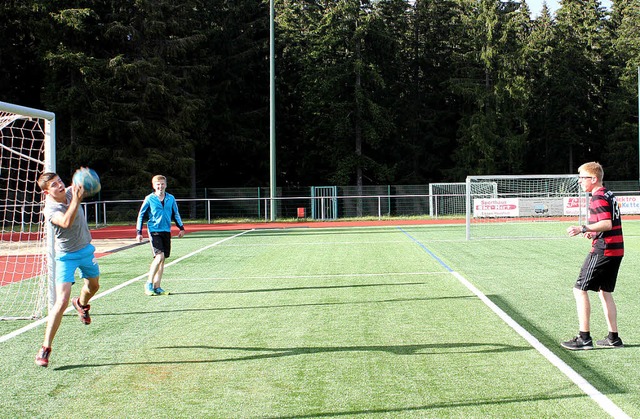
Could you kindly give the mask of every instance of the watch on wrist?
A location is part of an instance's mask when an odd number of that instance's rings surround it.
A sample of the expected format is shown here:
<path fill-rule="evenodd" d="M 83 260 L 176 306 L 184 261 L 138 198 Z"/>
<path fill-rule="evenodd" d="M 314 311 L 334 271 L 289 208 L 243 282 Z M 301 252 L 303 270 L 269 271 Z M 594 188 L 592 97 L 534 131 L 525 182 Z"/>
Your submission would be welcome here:
<path fill-rule="evenodd" d="M 583 234 L 587 232 L 587 227 L 584 225 L 582 225 L 581 229 L 581 233 Z"/>

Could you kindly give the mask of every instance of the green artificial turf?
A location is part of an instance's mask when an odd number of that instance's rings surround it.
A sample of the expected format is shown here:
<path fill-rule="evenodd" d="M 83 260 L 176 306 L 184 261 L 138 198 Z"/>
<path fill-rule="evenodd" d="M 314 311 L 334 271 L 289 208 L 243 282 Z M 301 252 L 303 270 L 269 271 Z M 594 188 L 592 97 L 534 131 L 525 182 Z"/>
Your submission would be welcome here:
<path fill-rule="evenodd" d="M 143 277 L 150 263 L 147 247 L 135 247 L 100 259 L 102 294 L 138 277 L 142 278 L 92 301 L 92 324 L 84 327 L 74 314 L 66 315 L 54 342 L 49 369 L 37 367 L 32 362 L 44 334 L 44 324 L 0 344 L 1 386 L 0 417 L 95 418 L 229 418 L 432 417 L 436 418 L 523 417 L 607 417 L 602 407 L 500 318 L 459 280 L 464 278 L 631 417 L 640 416 L 640 391 L 636 369 L 640 337 L 634 327 L 640 308 L 633 283 L 638 266 L 633 256 L 640 249 L 640 225 L 625 223 L 627 250 L 616 291 L 624 349 L 568 352 L 557 345 L 577 333 L 577 321 L 571 288 L 589 245 L 586 240 L 563 238 L 465 241 L 464 226 L 416 226 L 337 229 L 301 229 L 192 233 L 174 242 L 162 285 L 171 295 L 147 298 L 143 293 Z M 607 331 L 597 298 L 593 295 L 593 332 L 598 338 Z M 18 322 L 2 322 L 0 331 L 3 335 L 25 324 Z"/>

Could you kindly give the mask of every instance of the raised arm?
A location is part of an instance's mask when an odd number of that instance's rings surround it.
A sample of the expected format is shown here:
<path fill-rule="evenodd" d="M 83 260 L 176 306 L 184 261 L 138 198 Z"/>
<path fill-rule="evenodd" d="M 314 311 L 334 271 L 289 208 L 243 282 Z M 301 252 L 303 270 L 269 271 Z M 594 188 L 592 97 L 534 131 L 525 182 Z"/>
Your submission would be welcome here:
<path fill-rule="evenodd" d="M 65 229 L 69 228 L 73 223 L 77 214 L 79 207 L 81 203 L 84 190 L 81 185 L 72 185 L 72 199 L 70 204 L 66 212 L 57 212 L 51 216 L 51 223 Z"/>

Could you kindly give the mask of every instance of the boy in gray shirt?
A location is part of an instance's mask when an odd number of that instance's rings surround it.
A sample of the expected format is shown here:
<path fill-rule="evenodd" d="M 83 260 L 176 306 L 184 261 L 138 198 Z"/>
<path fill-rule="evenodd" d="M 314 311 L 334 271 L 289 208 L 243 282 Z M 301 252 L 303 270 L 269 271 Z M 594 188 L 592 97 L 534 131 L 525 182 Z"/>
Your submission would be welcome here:
<path fill-rule="evenodd" d="M 84 190 L 82 185 L 76 185 L 66 188 L 63 182 L 56 173 L 48 172 L 42 174 L 38 180 L 38 184 L 46 197 L 43 211 L 46 221 L 52 225 L 55 235 L 55 267 L 56 301 L 48 316 L 48 321 L 42 346 L 35 358 L 35 363 L 40 366 L 47 367 L 53 339 L 60 325 L 64 312 L 68 306 L 71 293 L 71 287 L 75 282 L 75 272 L 78 268 L 84 281 L 79 297 L 74 297 L 71 301 L 82 323 L 86 325 L 91 323 L 89 301 L 99 289 L 99 268 L 94 254 L 95 249 L 91 242 L 91 237 L 81 205 Z"/>

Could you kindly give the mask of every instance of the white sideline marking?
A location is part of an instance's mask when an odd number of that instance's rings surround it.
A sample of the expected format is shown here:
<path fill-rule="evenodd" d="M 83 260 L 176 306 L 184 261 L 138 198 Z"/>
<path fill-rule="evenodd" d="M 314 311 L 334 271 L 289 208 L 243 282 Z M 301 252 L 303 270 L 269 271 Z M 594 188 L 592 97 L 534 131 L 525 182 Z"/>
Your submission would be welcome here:
<path fill-rule="evenodd" d="M 545 346 L 492 301 L 465 278 L 457 272 L 452 271 L 451 273 L 474 294 L 481 300 L 496 314 L 547 359 L 551 364 L 555 366 L 572 381 L 586 394 L 597 403 L 601 406 L 604 411 L 615 418 L 631 418 L 605 395 L 598 390 L 584 378 Z"/>
<path fill-rule="evenodd" d="M 493 312 L 522 337 L 535 349 L 553 365 L 557 368 L 583 391 L 587 395 L 602 407 L 605 412 L 616 418 L 630 419 L 630 417 L 608 398 L 545 346 L 492 301 L 469 281 L 460 274 L 454 271 L 442 260 L 423 244 L 401 228 L 399 229 L 424 250 L 442 266 L 453 275 L 468 289 L 489 307 Z"/>
<path fill-rule="evenodd" d="M 174 265 L 203 251 L 229 240 L 233 239 L 249 232 L 254 231 L 254 229 L 248 230 L 242 232 L 218 241 L 181 257 L 165 265 L 167 267 Z M 8 334 L 0 336 L 0 344 L 20 335 L 47 322 L 48 316 L 42 318 Z M 148 274 L 144 274 L 129 280 L 101 293 L 96 294 L 91 300 L 95 300 L 110 294 L 127 286 L 141 279 L 146 278 Z M 75 310 L 71 304 L 65 311 L 65 313 Z"/>
<path fill-rule="evenodd" d="M 286 275 L 264 276 L 243 276 L 241 280 L 252 279 L 264 280 L 279 279 L 293 279 L 326 278 L 358 278 L 381 277 L 416 276 L 422 276 L 427 275 L 440 276 L 449 275 L 449 272 L 436 271 L 432 272 L 398 272 L 376 273 L 348 274 L 328 274 L 306 275 Z M 237 280 L 237 277 L 201 277 L 197 278 L 180 278 L 172 279 L 172 281 L 198 281 L 221 280 Z"/>

